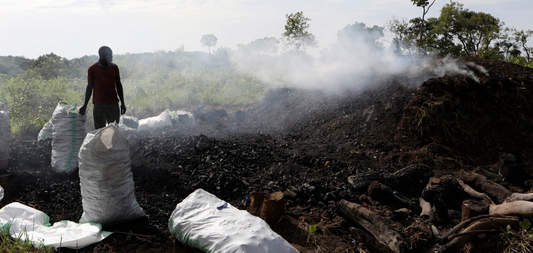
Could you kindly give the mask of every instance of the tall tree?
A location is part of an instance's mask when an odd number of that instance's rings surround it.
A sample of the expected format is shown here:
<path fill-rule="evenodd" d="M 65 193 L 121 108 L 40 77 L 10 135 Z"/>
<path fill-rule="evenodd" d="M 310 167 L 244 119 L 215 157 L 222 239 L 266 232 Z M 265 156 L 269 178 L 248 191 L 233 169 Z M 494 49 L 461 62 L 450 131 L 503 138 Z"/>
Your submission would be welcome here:
<path fill-rule="evenodd" d="M 525 30 L 519 30 L 521 31 L 517 31 L 514 33 L 515 37 L 515 41 L 525 54 L 525 58 L 527 62 L 527 63 L 531 63 L 533 51 L 533 47 L 529 47 L 528 44 L 528 39 L 533 36 L 533 32 L 532 30 L 528 30 L 524 31 Z"/>
<path fill-rule="evenodd" d="M 217 37 L 212 34 L 204 34 L 202 37 L 200 43 L 201 41 L 202 46 L 204 46 L 208 47 L 209 53 L 210 55 L 211 53 L 211 52 L 210 48 L 216 46 L 218 40 Z"/>
<path fill-rule="evenodd" d="M 305 53 L 307 47 L 317 47 L 317 42 L 314 35 L 309 32 L 308 31 L 310 25 L 308 22 L 312 20 L 304 15 L 301 11 L 294 14 L 287 14 L 286 16 L 287 20 L 285 26 L 285 31 L 282 35 L 282 39 L 286 45 L 293 46 L 298 52 L 302 47 L 302 51 Z"/>
<path fill-rule="evenodd" d="M 438 23 L 435 28 L 439 34 L 449 34 L 459 41 L 462 47 L 462 54 L 469 56 L 476 55 L 485 56 L 494 50 L 491 49 L 491 43 L 499 37 L 500 29 L 502 25 L 498 19 L 489 14 L 481 12 L 476 12 L 464 9 L 462 4 L 452 1 L 441 9 L 441 13 L 438 19 Z"/>
<path fill-rule="evenodd" d="M 65 58 L 59 56 L 53 53 L 49 53 L 51 54 L 42 55 L 37 58 L 33 63 L 33 68 L 41 77 L 45 79 L 49 79 L 61 76 L 68 76 L 69 61 Z"/>
<path fill-rule="evenodd" d="M 505 28 L 500 32 L 499 39 L 495 44 L 495 46 L 499 52 L 500 56 L 500 59 L 507 61 L 512 61 L 510 60 L 514 58 L 520 56 L 521 52 L 518 43 L 517 45 L 513 39 L 514 34 L 517 32 L 516 29 L 512 28 Z"/>
<path fill-rule="evenodd" d="M 392 44 L 396 53 L 401 54 L 404 50 L 411 54 L 413 47 L 416 42 L 415 41 L 414 35 L 411 31 L 409 22 L 405 19 L 400 20 L 396 17 L 393 17 L 393 19 L 387 22 L 387 28 L 394 36 Z"/>
<path fill-rule="evenodd" d="M 420 22 L 420 26 L 419 43 L 419 47 L 422 48 L 423 46 L 423 38 L 424 30 L 425 16 L 429 11 L 429 10 L 435 2 L 437 0 L 433 0 L 431 3 L 427 0 L 411 0 L 411 2 L 418 7 L 421 7 L 422 9 L 423 10 L 421 20 L 422 18 L 422 22 Z"/>
<path fill-rule="evenodd" d="M 372 27 L 366 27 L 365 23 L 356 22 L 356 23 L 347 25 L 342 29 L 337 32 L 338 42 L 347 47 L 358 47 L 363 44 L 365 45 L 380 48 L 381 44 L 378 40 L 384 36 L 383 29 L 385 28 L 375 25 Z"/>

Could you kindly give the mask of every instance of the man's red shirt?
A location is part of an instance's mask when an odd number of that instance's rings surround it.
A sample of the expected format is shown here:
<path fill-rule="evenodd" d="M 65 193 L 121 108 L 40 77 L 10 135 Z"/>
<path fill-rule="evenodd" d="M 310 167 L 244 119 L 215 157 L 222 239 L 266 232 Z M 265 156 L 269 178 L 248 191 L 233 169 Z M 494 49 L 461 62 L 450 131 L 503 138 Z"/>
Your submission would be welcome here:
<path fill-rule="evenodd" d="M 93 93 L 93 104 L 106 105 L 115 103 L 119 101 L 117 94 L 116 87 L 116 82 L 120 81 L 119 69 L 117 65 L 112 63 L 107 67 L 100 66 L 97 62 L 89 67 L 88 72 L 88 82 L 94 84 Z"/>

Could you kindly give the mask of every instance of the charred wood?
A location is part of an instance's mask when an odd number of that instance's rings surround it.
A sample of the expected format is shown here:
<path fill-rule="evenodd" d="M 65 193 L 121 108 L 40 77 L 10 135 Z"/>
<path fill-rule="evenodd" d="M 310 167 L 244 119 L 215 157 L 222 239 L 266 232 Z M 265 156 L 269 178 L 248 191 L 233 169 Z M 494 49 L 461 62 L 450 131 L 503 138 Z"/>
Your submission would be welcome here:
<path fill-rule="evenodd" d="M 399 192 L 381 183 L 375 181 L 370 184 L 368 191 L 368 195 L 374 199 L 378 199 L 391 200 L 401 204 L 402 206 L 407 207 L 412 210 L 416 212 L 420 212 L 421 210 L 420 206 L 414 201 L 405 196 Z"/>
<path fill-rule="evenodd" d="M 390 226 L 385 219 L 372 211 L 358 204 L 347 201 L 343 199 L 344 200 L 339 201 L 336 207 L 339 214 L 362 228 L 373 236 L 378 241 L 382 244 L 387 246 L 391 251 L 397 253 L 406 251 L 408 247 L 403 237 Z"/>
<path fill-rule="evenodd" d="M 512 202 L 495 205 L 490 207 L 489 214 L 496 215 L 511 215 L 523 217 L 528 218 L 533 218 L 533 202 L 521 200 L 517 200 Z"/>
<path fill-rule="evenodd" d="M 489 180 L 484 176 L 477 173 L 471 172 L 464 172 L 457 176 L 460 178 L 466 183 L 472 186 L 478 190 L 483 192 L 487 194 L 496 204 L 503 203 L 505 199 L 511 195 L 511 193 L 508 189 L 501 185 L 493 181 Z"/>
<path fill-rule="evenodd" d="M 444 253 L 451 252 L 457 252 L 474 236 L 481 233 L 485 233 L 506 225 L 516 225 L 519 221 L 518 217 L 514 216 L 486 215 L 481 215 L 460 223 L 443 236 L 438 238 L 438 243 L 433 251 L 434 252 Z"/>
<path fill-rule="evenodd" d="M 533 201 L 533 193 L 513 193 L 512 195 L 504 200 L 504 203 L 507 203 L 520 200 L 527 201 Z"/>
<path fill-rule="evenodd" d="M 385 245 L 384 245 L 378 241 L 373 237 L 366 232 L 360 229 L 354 227 L 350 227 L 349 230 L 352 235 L 355 236 L 356 240 L 365 248 L 370 252 L 395 253 L 390 249 L 390 248 Z"/>

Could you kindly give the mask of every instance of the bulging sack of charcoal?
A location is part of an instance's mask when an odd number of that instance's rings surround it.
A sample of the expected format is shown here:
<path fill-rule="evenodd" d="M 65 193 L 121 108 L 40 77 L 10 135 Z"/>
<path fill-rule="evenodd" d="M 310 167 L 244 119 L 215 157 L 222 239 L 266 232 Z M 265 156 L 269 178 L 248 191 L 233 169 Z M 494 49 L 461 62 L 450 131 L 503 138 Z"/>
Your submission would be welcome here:
<path fill-rule="evenodd" d="M 4 104 L 2 100 L 0 100 L 0 169 L 4 169 L 7 168 L 9 159 L 9 144 L 11 140 L 11 136 L 10 117 L 8 110 L 4 109 Z"/>
<path fill-rule="evenodd" d="M 171 119 L 173 123 L 181 123 L 181 124 L 189 126 L 194 125 L 195 121 L 194 122 L 194 117 L 193 113 L 186 111 L 182 110 L 178 110 L 176 111 L 171 111 L 170 114 Z"/>
<path fill-rule="evenodd" d="M 119 125 L 119 129 L 122 131 L 137 131 L 137 130 L 139 126 L 139 120 L 137 117 L 133 116 L 126 115 L 122 115 L 120 116 Z"/>
<path fill-rule="evenodd" d="M 48 139 L 52 137 L 52 131 L 53 127 L 52 122 L 50 119 L 43 127 L 39 132 L 37 140 L 40 141 Z"/>
<path fill-rule="evenodd" d="M 131 170 L 131 164 L 129 144 L 127 140 L 121 132 L 115 123 L 93 131 L 88 133 L 79 152 L 79 170 L 81 194 L 82 198 L 83 213 L 79 222 L 94 222 L 107 225 L 139 218 L 146 216 L 144 212 L 137 202 L 135 197 L 133 176 Z"/>
<path fill-rule="evenodd" d="M 148 131 L 156 129 L 162 127 L 169 126 L 173 125 L 170 116 L 170 111 L 167 109 L 159 115 L 158 116 L 142 119 L 139 122 L 138 131 Z"/>
<path fill-rule="evenodd" d="M 264 252 L 293 253 L 298 252 L 293 246 L 272 230 L 266 222 L 260 218 L 252 215 L 246 211 L 237 209 L 230 204 L 207 192 L 202 189 L 197 189 L 180 203 L 178 203 L 169 220 L 169 228 L 171 233 L 182 243 L 199 249 L 205 252 L 219 253 Z"/>
<path fill-rule="evenodd" d="M 52 141 L 51 145 L 52 149 L 51 165 L 53 170 L 57 172 L 61 172 L 72 173 L 78 166 L 78 153 L 81 146 L 86 135 L 86 131 L 85 126 L 86 116 L 79 114 L 79 109 L 80 107 L 75 104 L 70 104 L 63 102 L 59 102 L 54 111 L 51 119 L 52 129 Z"/>

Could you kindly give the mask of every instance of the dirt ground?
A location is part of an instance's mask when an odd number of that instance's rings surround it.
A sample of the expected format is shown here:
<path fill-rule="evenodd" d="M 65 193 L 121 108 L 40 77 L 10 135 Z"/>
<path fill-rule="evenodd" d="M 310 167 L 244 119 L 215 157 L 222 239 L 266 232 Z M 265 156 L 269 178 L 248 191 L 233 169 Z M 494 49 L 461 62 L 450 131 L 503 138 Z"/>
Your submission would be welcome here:
<path fill-rule="evenodd" d="M 194 125 L 177 122 L 172 126 L 148 132 L 124 133 L 130 145 L 136 199 L 148 217 L 103 228 L 114 233 L 100 243 L 76 250 L 62 248 L 60 252 L 201 252 L 178 242 L 168 230 L 169 217 L 176 205 L 196 189 L 201 188 L 243 210 L 249 209 L 251 192 L 283 192 L 287 203 L 285 217 L 272 228 L 302 253 L 321 252 L 383 252 L 384 248 L 368 233 L 339 214 L 337 204 L 342 200 L 360 204 L 382 217 L 406 242 L 405 252 L 431 252 L 438 243 L 431 224 L 443 235 L 461 221 L 461 200 L 459 196 L 450 197 L 446 217 L 435 220 L 424 219 L 418 210 L 372 194 L 368 185 L 355 185 L 353 180 L 365 175 L 372 175 L 373 180 L 391 186 L 416 204 L 429 178 L 473 172 L 488 176 L 510 192 L 529 192 L 533 184 L 533 70 L 516 65 L 493 60 L 471 58 L 463 60 L 467 69 L 473 72 L 479 81 L 463 75 L 448 75 L 430 79 L 414 87 L 410 84 L 413 78 L 407 75 L 379 78 L 363 91 L 348 91 L 338 94 L 287 88 L 270 90 L 260 103 L 239 108 L 197 106 L 188 109 L 194 113 L 196 121 Z M 6 196 L 0 207 L 15 201 L 31 206 L 49 215 L 51 223 L 62 220 L 78 221 L 83 211 L 78 174 L 57 174 L 51 170 L 51 140 L 37 142 L 31 135 L 27 140 L 13 140 L 9 167 L 2 175 L 10 174 L 5 184 Z M 488 249 L 504 249 L 497 234 L 476 235 L 461 251 L 466 252 L 484 252 Z M 425 168 L 424 177 L 411 180 L 390 175 L 410 166 Z M 523 173 L 518 179 L 505 178 L 499 173 L 503 163 L 510 162 Z M 309 225 L 317 225 L 317 232 L 308 232 Z M 490 196 L 496 203 L 502 196 Z"/>

